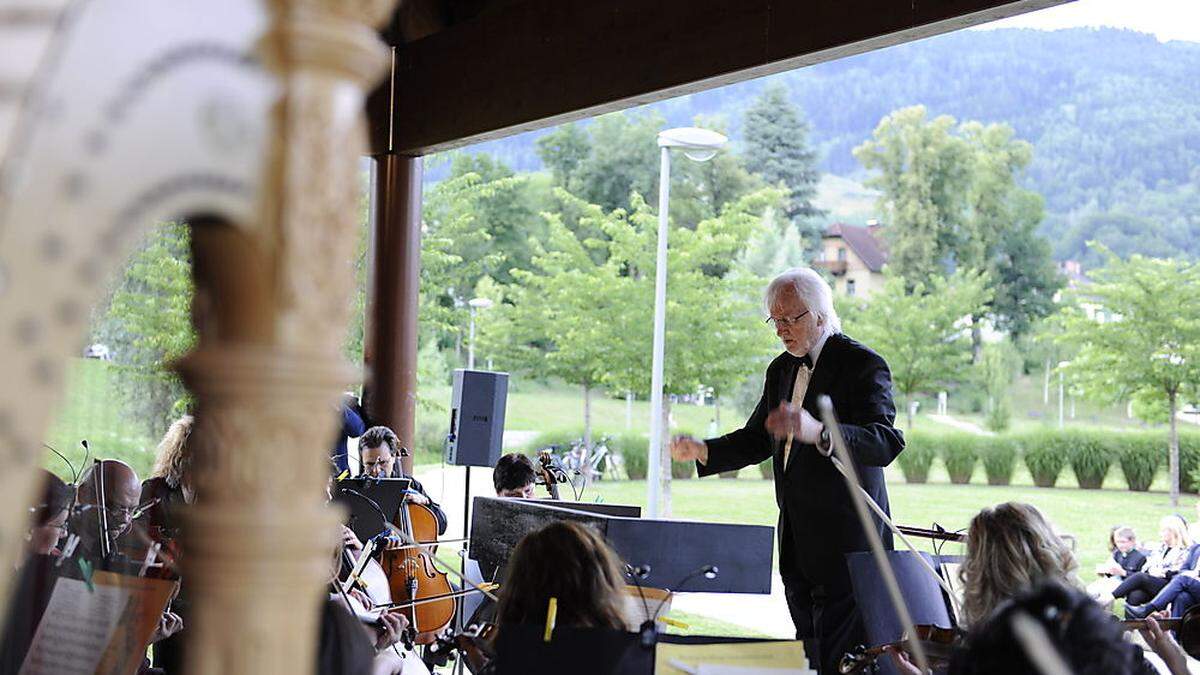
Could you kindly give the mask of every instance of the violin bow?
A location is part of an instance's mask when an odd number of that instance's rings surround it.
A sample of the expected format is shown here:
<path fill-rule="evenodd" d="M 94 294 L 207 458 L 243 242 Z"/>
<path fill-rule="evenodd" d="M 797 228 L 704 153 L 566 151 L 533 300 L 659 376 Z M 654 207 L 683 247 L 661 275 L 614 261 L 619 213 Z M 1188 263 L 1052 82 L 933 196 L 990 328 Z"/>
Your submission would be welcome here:
<path fill-rule="evenodd" d="M 855 473 L 851 491 L 862 497 L 868 506 L 876 515 L 902 542 L 916 557 L 949 598 L 957 618 L 963 616 L 961 604 L 956 593 L 947 582 L 920 553 L 904 532 L 904 526 L 896 526 L 891 519 L 862 487 Z M 828 396 L 822 396 L 817 403 L 821 410 L 823 423 L 829 428 L 831 436 L 831 451 L 837 448 L 835 439 L 840 440 L 841 446 L 845 450 L 845 442 L 840 431 L 840 427 L 830 401 L 827 416 L 823 401 Z M 839 452 L 838 456 L 828 455 L 835 467 L 849 480 L 845 466 L 839 456 L 843 454 Z M 848 457 L 845 461 L 849 462 L 848 449 L 844 454 Z M 851 461 L 850 465 L 853 470 L 853 465 Z"/>
<path fill-rule="evenodd" d="M 923 646 L 917 636 L 913 621 L 903 598 L 894 572 L 887 558 L 881 538 L 875 528 L 868 503 L 874 504 L 876 512 L 894 532 L 895 527 L 870 496 L 862 487 L 833 409 L 830 397 L 823 395 L 818 398 L 818 405 L 825 427 L 829 429 L 833 454 L 827 455 L 847 482 L 857 514 L 870 542 L 871 550 L 889 593 L 897 616 L 907 635 L 911 636 L 909 643 L 918 667 L 922 673 L 929 672 L 928 660 Z M 917 557 L 924 561 L 918 552 Z"/>

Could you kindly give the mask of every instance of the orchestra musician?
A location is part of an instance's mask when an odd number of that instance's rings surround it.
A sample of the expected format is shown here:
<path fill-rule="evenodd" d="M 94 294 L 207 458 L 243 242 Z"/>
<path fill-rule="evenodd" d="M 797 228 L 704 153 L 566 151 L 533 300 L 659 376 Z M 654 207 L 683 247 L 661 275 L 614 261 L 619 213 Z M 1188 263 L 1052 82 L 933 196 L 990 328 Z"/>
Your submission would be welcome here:
<path fill-rule="evenodd" d="M 42 489 L 38 501 L 32 509 L 32 519 L 27 537 L 28 543 L 27 550 L 30 555 L 40 555 L 55 556 L 59 555 L 58 545 L 66 530 L 67 522 L 74 496 L 74 489 L 49 471 L 42 469 L 38 471 L 42 478 Z"/>
<path fill-rule="evenodd" d="M 27 537 L 27 556 L 12 577 L 15 581 L 0 639 L 0 673 L 15 673 L 19 671 L 36 629 L 47 606 L 56 577 L 55 564 L 59 557 L 58 543 L 65 532 L 69 511 L 74 498 L 74 488 L 44 469 L 40 471 L 42 487 L 31 510 L 32 517 Z"/>
<path fill-rule="evenodd" d="M 1039 607 L 1053 605 L 1074 613 L 1068 622 L 1079 621 L 1075 626 L 1053 631 L 1057 636 L 1075 630 L 1073 644 L 1086 645 L 1096 653 L 1096 664 L 1107 664 L 1117 669 L 1078 670 L 1074 672 L 1143 673 L 1144 659 L 1138 658 L 1135 670 L 1125 670 L 1112 664 L 1131 664 L 1129 653 L 1139 652 L 1123 641 L 1120 630 L 1102 608 L 1079 590 L 1083 587 L 1076 575 L 1077 563 L 1073 553 L 1042 513 L 1033 505 L 1011 501 L 983 509 L 969 523 L 965 556 L 959 573 L 963 591 L 961 626 L 970 630 L 965 651 L 956 655 L 948 672 L 959 673 L 1037 672 L 1018 664 L 1024 657 L 1007 623 L 1014 606 Z M 1146 637 L 1168 664 L 1182 651 L 1161 635 Z M 898 671 L 907 675 L 919 675 L 919 671 L 898 648 L 888 647 Z M 1071 659 L 1084 654 L 1071 645 L 1065 653 Z"/>
<path fill-rule="evenodd" d="M 528 457 L 519 453 L 509 453 L 500 457 L 493 470 L 493 480 L 496 496 L 503 498 L 533 498 L 536 479 L 534 465 Z"/>
<path fill-rule="evenodd" d="M 1125 640 L 1121 629 L 1109 613 L 1076 587 L 1049 580 L 1032 587 L 1025 587 L 997 607 L 994 613 L 971 630 L 963 648 L 955 652 L 947 672 L 951 675 L 1001 675 L 1046 672 L 1039 663 L 1037 646 L 1020 636 L 1015 626 L 1016 616 L 1021 616 L 1040 629 L 1039 633 L 1046 638 L 1045 646 L 1077 675 L 1153 675 L 1158 671 L 1147 661 L 1139 647 Z M 1186 675 L 1188 671 L 1184 654 L 1175 642 L 1155 624 L 1143 633 L 1147 642 L 1163 660 L 1172 675 Z M 919 670 L 911 665 L 904 665 L 899 668 L 904 675 L 919 675 Z"/>
<path fill-rule="evenodd" d="M 592 528 L 570 521 L 557 521 L 526 535 L 516 546 L 509 560 L 496 611 L 497 625 L 526 624 L 543 625 L 546 620 L 549 598 L 557 598 L 557 626 L 607 628 L 625 631 L 623 614 L 625 581 L 618 557 L 608 544 Z"/>
<path fill-rule="evenodd" d="M 855 603 L 844 553 L 868 550 L 869 541 L 859 522 L 845 482 L 823 452 L 828 452 L 831 438 L 818 418 L 817 400 L 822 395 L 829 395 L 864 489 L 886 513 L 889 507 L 883 469 L 904 449 L 903 434 L 893 426 L 895 415 L 890 370 L 881 356 L 842 333 L 829 285 L 811 268 L 793 268 L 775 278 L 766 289 L 765 302 L 769 318 L 785 349 L 767 368 L 761 400 L 743 428 L 720 437 L 702 441 L 689 436 L 678 436 L 670 443 L 673 460 L 697 462 L 700 477 L 737 469 L 774 457 L 775 495 L 780 512 L 778 524 L 781 575 L 797 638 L 806 640 L 806 649 L 822 673 L 835 673 L 839 659 L 851 645 L 861 643 L 865 635 L 861 615 Z M 885 548 L 892 549 L 892 532 L 875 520 Z"/>
<path fill-rule="evenodd" d="M 367 476 L 377 478 L 407 478 L 411 480 L 411 486 L 404 498 L 405 502 L 426 505 L 434 514 L 438 523 L 438 535 L 444 534 L 447 527 L 447 520 L 444 512 L 439 505 L 430 498 L 419 481 L 412 477 L 404 474 L 400 457 L 407 456 L 408 451 L 400 445 L 398 437 L 391 429 L 385 426 L 374 426 L 363 433 L 358 442 L 359 457 L 362 470 L 360 476 Z"/>
<path fill-rule="evenodd" d="M 107 536 L 107 548 L 111 553 L 131 529 L 134 515 L 140 503 L 141 485 L 136 472 L 127 464 L 119 460 L 107 459 L 87 467 L 81 476 L 77 492 L 77 506 L 69 521 L 70 531 L 81 538 L 76 553 L 78 557 L 95 562 L 101 562 L 102 539 Z M 102 478 L 104 513 L 107 531 L 102 533 L 98 513 L 101 504 L 97 478 Z"/>
<path fill-rule="evenodd" d="M 172 423 L 157 447 L 155 461 L 150 477 L 142 483 L 142 504 L 150 504 L 145 513 L 146 528 L 150 538 L 166 548 L 165 555 L 175 556 L 178 552 L 180 510 L 195 502 L 194 483 L 192 477 L 192 466 L 195 443 L 192 436 L 195 421 L 191 415 L 185 415 Z M 168 675 L 183 672 L 184 654 L 187 637 L 180 632 L 154 644 L 152 656 L 153 666 Z M 172 600 L 171 609 L 186 625 L 190 607 L 187 586 L 181 582 L 179 594 Z"/>

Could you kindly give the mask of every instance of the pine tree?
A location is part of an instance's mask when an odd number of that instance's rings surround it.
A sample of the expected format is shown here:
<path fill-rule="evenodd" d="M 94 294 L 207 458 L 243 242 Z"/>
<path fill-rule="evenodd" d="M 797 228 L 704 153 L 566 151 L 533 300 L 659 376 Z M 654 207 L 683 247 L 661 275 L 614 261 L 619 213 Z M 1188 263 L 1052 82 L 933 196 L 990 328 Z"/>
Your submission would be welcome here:
<path fill-rule="evenodd" d="M 778 225 L 795 224 L 807 241 L 818 245 L 822 228 L 816 218 L 825 214 L 812 203 L 821 174 L 816 167 L 817 156 L 808 143 L 809 127 L 799 108 L 788 101 L 785 88 L 778 84 L 767 86 L 744 115 L 745 159 L 747 169 L 763 178 L 770 185 L 782 185 L 791 193 L 783 209 L 784 217 Z"/>

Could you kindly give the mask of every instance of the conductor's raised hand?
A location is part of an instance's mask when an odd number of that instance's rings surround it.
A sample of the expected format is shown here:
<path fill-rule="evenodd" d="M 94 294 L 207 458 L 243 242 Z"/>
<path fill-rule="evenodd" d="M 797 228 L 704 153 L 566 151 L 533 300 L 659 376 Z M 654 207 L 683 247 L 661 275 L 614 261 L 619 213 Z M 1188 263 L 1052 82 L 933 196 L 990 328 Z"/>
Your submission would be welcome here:
<path fill-rule="evenodd" d="M 815 445 L 819 442 L 823 424 L 802 407 L 794 406 L 787 402 L 783 402 L 768 414 L 765 423 L 766 430 L 777 438 L 786 438 L 790 433 L 797 442 Z"/>
<path fill-rule="evenodd" d="M 708 462 L 708 449 L 706 444 L 701 440 L 689 435 L 676 435 L 670 440 L 670 453 L 673 461 L 698 461 L 704 464 Z"/>

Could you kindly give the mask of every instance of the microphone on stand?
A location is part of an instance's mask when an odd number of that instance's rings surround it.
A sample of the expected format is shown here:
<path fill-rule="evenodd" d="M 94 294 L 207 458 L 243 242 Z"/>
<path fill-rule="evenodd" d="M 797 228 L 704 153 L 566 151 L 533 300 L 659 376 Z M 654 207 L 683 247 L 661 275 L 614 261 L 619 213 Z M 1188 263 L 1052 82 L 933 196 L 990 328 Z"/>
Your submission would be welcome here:
<path fill-rule="evenodd" d="M 642 646 L 646 648 L 652 647 L 657 642 L 657 627 L 655 623 L 655 619 L 667 601 L 676 593 L 667 587 L 667 593 L 655 609 L 653 613 L 648 615 L 647 621 L 642 624 L 639 633 Z M 671 586 L 678 587 L 683 585 L 695 577 L 703 575 L 708 580 L 716 579 L 719 573 L 719 567 L 710 564 L 702 566 L 690 572 Z M 643 566 L 634 570 L 645 570 L 643 577 L 648 574 L 650 570 L 649 566 Z"/>

